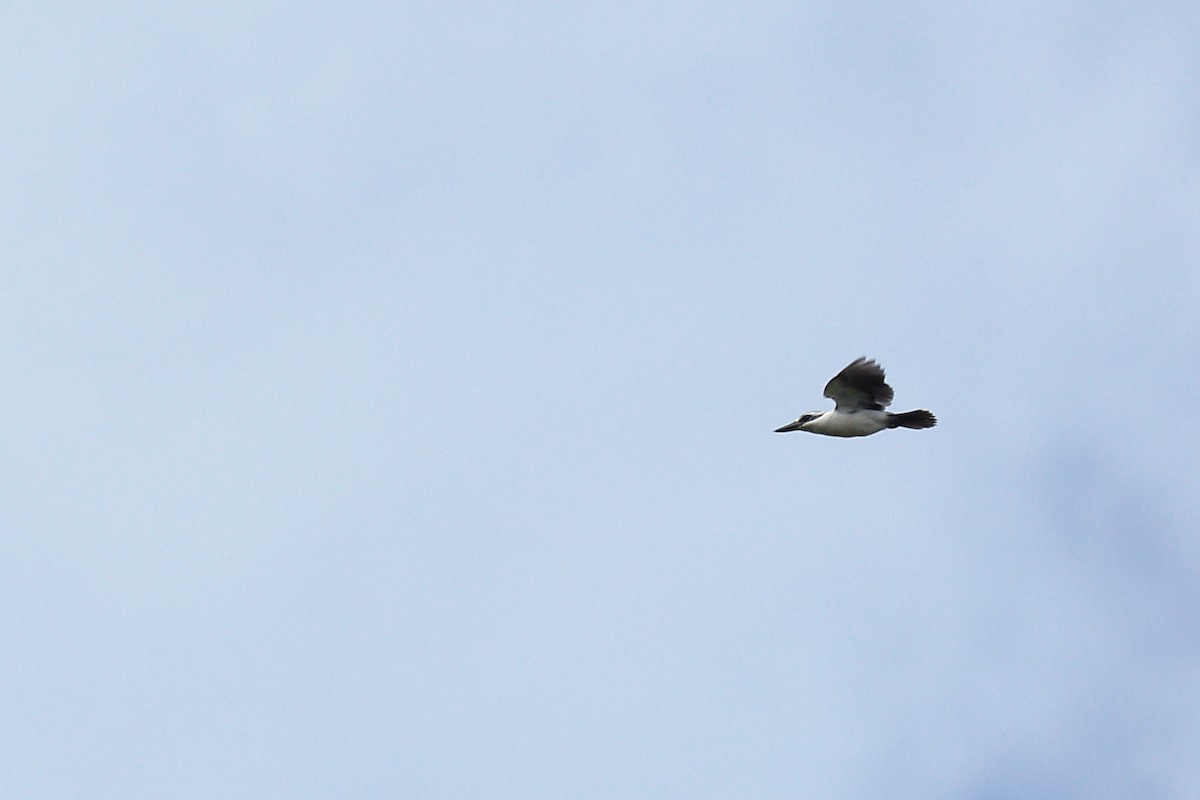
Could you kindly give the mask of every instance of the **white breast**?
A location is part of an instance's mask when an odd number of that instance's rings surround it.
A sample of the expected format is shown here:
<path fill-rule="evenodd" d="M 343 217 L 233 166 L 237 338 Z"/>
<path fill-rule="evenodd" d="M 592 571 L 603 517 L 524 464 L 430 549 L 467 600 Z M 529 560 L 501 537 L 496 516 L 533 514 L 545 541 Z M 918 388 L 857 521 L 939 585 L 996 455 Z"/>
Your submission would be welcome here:
<path fill-rule="evenodd" d="M 804 430 L 825 435 L 843 437 L 867 436 L 887 428 L 887 412 L 871 410 L 861 410 L 849 413 L 838 411 L 829 412 L 805 425 Z"/>

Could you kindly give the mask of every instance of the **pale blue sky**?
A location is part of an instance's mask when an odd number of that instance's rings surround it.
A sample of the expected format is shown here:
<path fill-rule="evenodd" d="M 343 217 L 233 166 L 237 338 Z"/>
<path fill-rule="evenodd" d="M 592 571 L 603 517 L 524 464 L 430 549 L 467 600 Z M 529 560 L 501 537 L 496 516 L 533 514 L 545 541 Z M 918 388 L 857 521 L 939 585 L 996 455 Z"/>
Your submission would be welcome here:
<path fill-rule="evenodd" d="M 296 4 L 243 2 L 163 7 L 41 4 L 0 11 L 2 223 L 0 590 L 4 652 L 1 794 L 29 798 L 887 798 L 895 800 L 1043 800 L 1200 797 L 1200 437 L 1190 403 L 1200 391 L 1200 12 L 1191 4 L 608 4 Z M 940 427 L 847 441 L 770 432 L 802 411 L 828 407 L 819 390 L 834 372 L 863 353 L 885 364 L 901 409 L 931 408 Z"/>

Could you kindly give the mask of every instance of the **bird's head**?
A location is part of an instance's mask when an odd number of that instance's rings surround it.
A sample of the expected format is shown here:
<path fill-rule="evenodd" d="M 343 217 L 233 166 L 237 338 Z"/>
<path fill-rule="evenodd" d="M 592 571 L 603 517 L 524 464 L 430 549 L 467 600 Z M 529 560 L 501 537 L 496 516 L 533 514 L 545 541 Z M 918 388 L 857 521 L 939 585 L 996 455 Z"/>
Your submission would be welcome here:
<path fill-rule="evenodd" d="M 775 430 L 776 433 L 780 433 L 804 430 L 805 424 L 821 416 L 823 412 L 810 412 L 801 415 L 798 419 Z"/>

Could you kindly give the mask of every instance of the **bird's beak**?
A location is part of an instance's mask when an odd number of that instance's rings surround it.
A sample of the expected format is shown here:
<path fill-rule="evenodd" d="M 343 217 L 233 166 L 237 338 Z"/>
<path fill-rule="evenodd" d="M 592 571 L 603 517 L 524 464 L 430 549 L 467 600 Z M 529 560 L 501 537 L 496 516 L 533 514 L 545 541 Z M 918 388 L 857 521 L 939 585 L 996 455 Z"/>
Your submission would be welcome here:
<path fill-rule="evenodd" d="M 799 420 L 787 424 L 773 431 L 777 433 L 793 432 L 802 429 Z"/>

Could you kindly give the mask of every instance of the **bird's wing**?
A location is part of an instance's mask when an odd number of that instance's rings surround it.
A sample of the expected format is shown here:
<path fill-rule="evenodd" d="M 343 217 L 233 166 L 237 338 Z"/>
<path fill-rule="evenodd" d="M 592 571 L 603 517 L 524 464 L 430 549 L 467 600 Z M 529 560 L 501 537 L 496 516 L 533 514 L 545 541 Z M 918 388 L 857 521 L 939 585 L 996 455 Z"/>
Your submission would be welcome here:
<path fill-rule="evenodd" d="M 850 364 L 827 383 L 823 395 L 834 400 L 837 409 L 847 411 L 868 409 L 883 410 L 893 401 L 894 391 L 885 381 L 884 369 L 875 361 L 860 357 Z"/>

